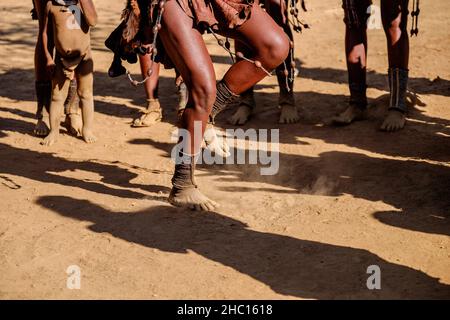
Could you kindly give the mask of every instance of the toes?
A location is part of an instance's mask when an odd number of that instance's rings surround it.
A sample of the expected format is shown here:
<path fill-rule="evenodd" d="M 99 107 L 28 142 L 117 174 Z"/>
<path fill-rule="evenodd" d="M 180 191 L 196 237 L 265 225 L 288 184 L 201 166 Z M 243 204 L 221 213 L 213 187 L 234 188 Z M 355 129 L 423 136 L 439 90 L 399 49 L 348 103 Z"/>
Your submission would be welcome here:
<path fill-rule="evenodd" d="M 218 203 L 214 201 L 209 199 L 207 203 L 210 208 L 210 210 L 213 210 L 220 207 L 219 203 Z"/>
<path fill-rule="evenodd" d="M 169 203 L 177 207 L 181 207 L 196 211 L 213 211 L 219 205 L 208 198 L 196 189 L 188 189 L 178 194 L 173 194 L 172 191 L 168 199 Z"/>
<path fill-rule="evenodd" d="M 214 208 L 218 207 L 213 204 L 214 203 L 207 202 L 206 205 L 208 211 L 212 211 L 216 209 Z"/>
<path fill-rule="evenodd" d="M 214 211 L 219 205 L 215 202 L 211 200 L 207 199 L 204 202 L 196 203 L 193 200 L 181 203 L 177 201 L 170 201 L 170 198 L 169 201 L 172 205 L 179 207 L 184 207 L 189 209 L 193 211 Z"/>
<path fill-rule="evenodd" d="M 292 124 L 296 123 L 301 119 L 297 116 L 291 116 L 293 117 L 285 116 L 281 116 L 279 122 L 281 124 Z"/>
<path fill-rule="evenodd" d="M 143 127 L 147 126 L 139 119 L 135 119 L 137 120 L 134 120 L 131 126 L 134 127 Z"/>
<path fill-rule="evenodd" d="M 40 144 L 44 146 L 47 146 L 48 147 L 54 144 L 55 141 L 52 139 L 44 139 Z"/>
<path fill-rule="evenodd" d="M 89 144 L 93 143 L 97 141 L 97 138 L 94 136 L 90 136 L 91 135 L 87 136 L 84 136 L 83 138 L 85 142 Z"/>
<path fill-rule="evenodd" d="M 241 119 L 238 121 L 238 125 L 244 125 L 247 121 L 247 119 Z"/>
<path fill-rule="evenodd" d="M 207 147 L 211 152 L 212 152 L 217 154 L 222 157 L 228 157 L 230 154 L 230 148 L 223 140 L 221 145 L 218 141 L 214 141 L 214 142 L 208 144 L 206 141 Z"/>
<path fill-rule="evenodd" d="M 219 205 L 215 202 L 209 199 L 207 199 L 207 200 L 199 205 L 202 211 L 214 211 L 218 206 Z"/>
<path fill-rule="evenodd" d="M 283 118 L 281 122 L 279 123 L 286 124 L 290 124 L 294 123 L 294 122 L 292 118 L 286 117 L 288 118 Z"/>
<path fill-rule="evenodd" d="M 394 127 L 392 123 L 388 121 L 386 124 L 385 128 L 387 132 L 392 132 L 393 128 Z"/>
<path fill-rule="evenodd" d="M 230 124 L 235 125 L 244 125 L 247 121 L 248 119 L 244 117 L 238 116 L 234 116 L 229 120 Z"/>
<path fill-rule="evenodd" d="M 150 126 L 158 122 L 161 118 L 161 116 L 157 114 L 153 113 L 149 113 L 151 114 L 145 114 L 139 118 L 135 119 L 132 123 L 132 126 L 135 127 L 145 127 Z"/>

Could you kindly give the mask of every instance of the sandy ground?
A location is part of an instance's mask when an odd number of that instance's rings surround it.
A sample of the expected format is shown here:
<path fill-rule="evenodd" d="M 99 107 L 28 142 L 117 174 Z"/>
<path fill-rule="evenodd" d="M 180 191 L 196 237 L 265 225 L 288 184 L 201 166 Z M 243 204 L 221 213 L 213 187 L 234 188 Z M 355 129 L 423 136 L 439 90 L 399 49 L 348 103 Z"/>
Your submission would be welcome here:
<path fill-rule="evenodd" d="M 387 106 L 387 58 L 383 30 L 372 30 L 369 34 L 369 96 L 372 107 L 367 121 L 340 128 L 328 126 L 326 119 L 344 108 L 347 92 L 343 40 L 342 11 L 338 0 L 310 1 L 310 11 L 304 16 L 313 29 L 296 36 L 296 54 L 301 63 L 300 75 L 295 84 L 296 99 L 304 117 L 300 124 L 279 126 L 276 122 L 278 118 L 276 77 L 270 77 L 257 86 L 258 112 L 244 128 L 280 128 L 280 172 L 274 176 L 261 176 L 257 165 L 217 165 L 199 168 L 198 180 L 206 194 L 222 204 L 216 212 L 198 213 L 173 208 L 166 202 L 173 168 L 169 155 L 172 145 L 170 135 L 174 127 L 176 98 L 172 70 L 162 71 L 160 96 L 165 109 L 165 121 L 150 128 L 131 129 L 129 124 L 144 100 L 143 88 L 132 88 L 125 78 L 110 80 L 106 74 L 112 55 L 103 46 L 103 41 L 119 20 L 122 1 L 96 0 L 101 21 L 92 33 L 95 64 L 96 131 L 100 139 L 92 146 L 67 134 L 62 135 L 58 144 L 49 148 L 39 145 L 40 139 L 32 135 L 35 108 L 34 95 L 33 55 L 37 26 L 29 17 L 30 1 L 3 0 L 0 6 L 0 252 L 0 298 L 92 299 L 129 298 L 147 299 L 186 298 L 224 299 L 231 298 L 283 299 L 300 298 L 450 298 L 450 108 L 450 28 L 450 2 L 443 0 L 423 2 L 419 37 L 411 39 L 410 88 L 417 96 L 405 130 L 391 135 L 377 131 Z M 219 79 L 228 67 L 228 55 L 206 36 Z M 71 290 L 66 287 L 66 270 L 72 264 L 81 268 L 81 290 Z M 367 290 L 367 267 L 378 264 L 381 271 L 381 290 Z M 230 110 L 219 117 L 219 127 L 230 128 L 226 121 Z M 130 68 L 136 75 L 139 68 L 135 65 Z"/>

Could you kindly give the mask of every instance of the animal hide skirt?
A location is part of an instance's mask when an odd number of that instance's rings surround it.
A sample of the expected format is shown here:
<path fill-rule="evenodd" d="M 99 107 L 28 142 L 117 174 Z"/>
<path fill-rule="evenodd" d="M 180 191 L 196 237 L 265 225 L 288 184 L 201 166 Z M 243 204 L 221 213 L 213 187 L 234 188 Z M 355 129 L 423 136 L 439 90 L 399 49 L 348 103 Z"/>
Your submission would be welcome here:
<path fill-rule="evenodd" d="M 216 30 L 234 29 L 241 25 L 250 17 L 252 6 L 255 2 L 252 0 L 168 0 L 171 1 L 177 1 L 186 14 L 194 20 L 194 26 L 202 32 L 203 32 L 206 26 L 211 27 Z"/>
<path fill-rule="evenodd" d="M 110 77 L 114 77 L 124 74 L 125 70 L 121 64 L 121 60 L 126 60 L 130 63 L 134 63 L 138 62 L 136 48 L 143 44 L 148 44 L 152 42 L 153 36 L 152 31 L 159 12 L 158 0 L 128 0 L 125 8 L 122 14 L 122 21 L 118 27 L 114 30 L 105 42 L 105 45 L 115 53 L 114 60 L 109 71 Z M 193 26 L 201 32 L 205 32 L 209 26 L 214 30 L 227 30 L 236 28 L 243 24 L 250 16 L 254 0 L 165 0 L 168 1 L 176 1 L 180 6 L 187 16 L 193 19 Z M 155 61 L 163 63 L 166 68 L 174 67 L 166 53 L 159 37 L 156 44 L 158 52 Z"/>

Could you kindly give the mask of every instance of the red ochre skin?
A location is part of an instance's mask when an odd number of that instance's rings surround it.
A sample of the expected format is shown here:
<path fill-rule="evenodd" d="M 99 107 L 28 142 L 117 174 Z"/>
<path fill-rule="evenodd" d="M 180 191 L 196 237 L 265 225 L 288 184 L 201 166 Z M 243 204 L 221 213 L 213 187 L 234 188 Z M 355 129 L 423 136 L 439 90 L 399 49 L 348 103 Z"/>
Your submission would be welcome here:
<path fill-rule="evenodd" d="M 203 131 L 214 103 L 216 94 L 216 79 L 211 58 L 207 50 L 200 31 L 192 27 L 193 21 L 185 12 L 176 1 L 170 0 L 165 3 L 162 25 L 159 35 L 164 45 L 167 54 L 183 78 L 190 92 L 188 107 L 182 115 L 181 127 L 188 130 L 193 137 L 194 121 L 201 121 Z M 241 25 L 233 29 L 220 28 L 217 33 L 246 43 L 254 56 L 248 57 L 253 60 L 260 61 L 263 67 L 268 70 L 273 70 L 287 57 L 289 49 L 289 39 L 268 14 L 255 4 L 252 8 L 248 19 Z M 266 76 L 265 72 L 253 63 L 246 61 L 237 61 L 225 74 L 223 80 L 231 91 L 235 94 L 240 94 L 254 85 Z M 202 137 L 198 137 L 199 141 L 191 141 L 191 148 L 190 153 L 197 153 L 200 148 Z"/>
<path fill-rule="evenodd" d="M 185 142 L 183 151 L 187 154 L 197 154 L 200 150 L 204 131 L 216 97 L 216 79 L 212 61 L 199 29 L 193 27 L 193 20 L 175 0 L 169 0 L 165 4 L 161 29 L 159 35 L 168 56 L 185 81 L 189 94 L 189 99 L 187 107 L 181 116 L 180 127 L 190 132 L 190 141 Z M 232 28 L 223 27 L 228 21 L 219 21 L 215 32 L 222 35 L 245 43 L 253 54 L 247 58 L 259 62 L 264 69 L 273 70 L 285 60 L 288 55 L 290 46 L 289 39 L 285 33 L 268 14 L 257 5 L 251 6 L 247 19 L 237 26 Z M 252 87 L 266 76 L 266 72 L 255 63 L 241 60 L 231 66 L 224 76 L 223 81 L 230 91 L 237 96 Z M 210 210 L 215 207 L 215 203 L 204 196 L 196 188 L 192 188 L 178 194 L 173 188 L 169 202 L 191 206 L 199 210 Z M 194 127 L 196 122 L 201 124 L 201 134 L 194 134 Z"/>

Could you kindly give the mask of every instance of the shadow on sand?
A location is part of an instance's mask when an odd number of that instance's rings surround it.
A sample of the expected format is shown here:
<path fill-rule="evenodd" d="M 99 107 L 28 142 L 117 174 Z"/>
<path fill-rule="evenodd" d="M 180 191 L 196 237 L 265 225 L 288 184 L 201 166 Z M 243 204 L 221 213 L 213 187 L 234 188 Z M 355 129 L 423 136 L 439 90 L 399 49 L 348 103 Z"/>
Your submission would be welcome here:
<path fill-rule="evenodd" d="M 244 223 L 213 212 L 201 213 L 188 212 L 166 206 L 160 206 L 133 213 L 109 211 L 89 201 L 60 196 L 46 196 L 39 199 L 38 204 L 63 216 L 81 221 L 91 222 L 90 230 L 99 233 L 109 233 L 115 237 L 150 248 L 154 248 L 165 252 L 186 253 L 192 251 L 208 259 L 229 267 L 267 285 L 277 293 L 297 297 L 323 299 L 352 298 L 450 298 L 450 287 L 420 271 L 387 261 L 366 250 L 322 243 L 251 230 Z M 382 290 L 369 291 L 366 286 L 368 276 L 366 272 L 369 265 L 378 265 L 382 271 Z"/>

